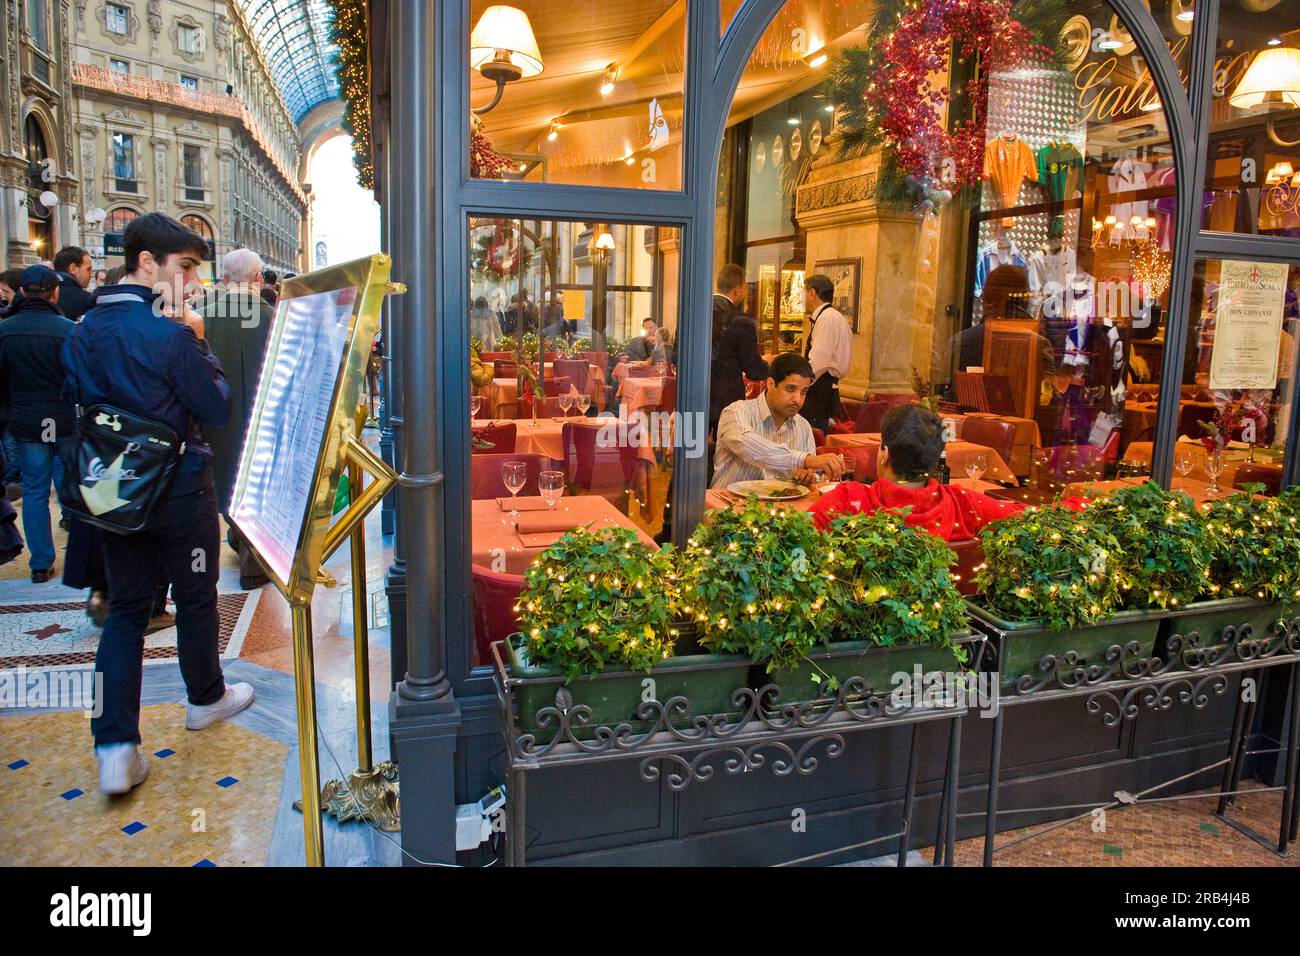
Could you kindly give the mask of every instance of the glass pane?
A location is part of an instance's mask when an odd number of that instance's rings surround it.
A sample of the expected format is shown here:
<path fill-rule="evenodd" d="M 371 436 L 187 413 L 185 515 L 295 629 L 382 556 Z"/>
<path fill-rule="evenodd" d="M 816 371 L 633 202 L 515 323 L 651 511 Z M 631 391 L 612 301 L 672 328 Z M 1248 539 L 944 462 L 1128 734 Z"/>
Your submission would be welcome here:
<path fill-rule="evenodd" d="M 675 228 L 610 223 L 544 220 L 470 219 L 468 234 L 471 269 L 469 280 L 473 428 L 472 465 L 472 547 L 478 617 L 474 663 L 487 664 L 488 633 L 501 637 L 513 631 L 512 599 L 503 599 L 539 552 L 565 530 L 589 524 L 635 528 L 647 545 L 670 538 L 668 503 L 677 455 L 706 455 L 703 415 L 677 416 L 675 346 L 679 330 L 680 231 Z M 541 473 L 556 470 L 561 494 L 552 511 L 542 496 Z M 508 462 L 524 462 L 518 502 L 511 503 Z"/>
<path fill-rule="evenodd" d="M 590 0 L 556 3 L 551 0 L 522 0 L 509 7 L 473 0 L 470 45 L 472 107 L 491 109 L 480 116 L 483 125 L 471 145 L 471 175 L 478 178 L 669 190 L 680 190 L 686 3 L 675 0 L 637 0 L 616 4 Z M 498 76 L 502 82 L 500 101 L 493 106 Z"/>
<path fill-rule="evenodd" d="M 1300 234 L 1300 5 L 1276 0 L 1244 0 L 1239 4 L 1223 4 L 1219 26 L 1216 73 L 1221 78 L 1214 88 L 1206 187 L 1202 207 L 1202 228 L 1218 231 L 1293 236 Z"/>
<path fill-rule="evenodd" d="M 728 258 L 740 267 L 741 283 L 715 297 L 714 418 L 738 395 L 767 400 L 761 362 L 785 351 L 809 355 L 814 385 L 799 414 L 813 426 L 818 453 L 843 454 L 852 473 L 868 481 L 884 476 L 878 456 L 883 417 L 892 406 L 925 399 L 945 423 L 947 467 L 954 483 L 1017 500 L 1046 500 L 1149 474 L 1164 347 L 1176 188 L 1166 117 L 1141 59 L 1110 5 L 1099 0 L 1046 8 L 1043 38 L 1064 41 L 1055 61 L 1037 55 L 1023 23 L 1005 27 L 1017 41 L 988 50 L 957 51 L 922 2 L 884 36 L 867 33 L 878 5 L 868 0 L 830 4 L 791 0 L 780 9 L 752 53 L 729 112 L 716 211 L 719 286 Z M 755 347 L 728 333 L 735 311 L 754 318 Z M 909 116 L 909 96 L 935 96 L 933 125 Z M 903 69 L 917 49 L 935 59 L 920 62 L 913 95 Z M 1171 43 L 1184 31 L 1161 0 L 1160 23 Z M 975 61 L 988 65 L 983 83 Z"/>
<path fill-rule="evenodd" d="M 47 4 L 45 0 L 26 0 L 27 28 L 33 43 L 39 50 L 49 50 L 48 35 Z"/>
<path fill-rule="evenodd" d="M 721 32 L 724 36 L 727 29 L 733 19 L 743 5 L 744 0 L 719 0 L 720 10 L 720 22 Z"/>

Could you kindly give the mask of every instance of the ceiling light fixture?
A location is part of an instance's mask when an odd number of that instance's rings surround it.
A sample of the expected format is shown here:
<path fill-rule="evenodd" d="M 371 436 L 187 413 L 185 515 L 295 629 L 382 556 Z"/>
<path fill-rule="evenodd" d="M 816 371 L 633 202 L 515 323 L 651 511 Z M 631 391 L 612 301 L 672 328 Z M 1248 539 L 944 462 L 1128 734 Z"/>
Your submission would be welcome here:
<path fill-rule="evenodd" d="M 495 96 L 486 106 L 473 110 L 478 116 L 489 112 L 499 104 L 507 83 L 542 73 L 544 68 L 536 40 L 527 15 L 519 9 L 505 5 L 492 5 L 486 9 L 473 29 L 470 40 L 470 65 L 488 79 L 496 82 Z"/>
<path fill-rule="evenodd" d="M 1282 41 L 1280 37 L 1273 37 L 1266 42 L 1269 47 L 1274 47 L 1282 45 Z"/>
<path fill-rule="evenodd" d="M 600 94 L 606 98 L 614 91 L 616 82 L 618 75 L 618 69 L 617 64 L 611 63 L 606 68 L 604 72 L 600 89 Z"/>
<path fill-rule="evenodd" d="M 828 54 L 823 46 L 809 53 L 802 58 L 805 65 L 812 69 L 817 69 L 825 65 L 828 61 Z"/>
<path fill-rule="evenodd" d="M 1124 45 L 1122 41 L 1107 35 L 1105 39 L 1101 40 L 1097 45 L 1099 50 L 1104 50 L 1109 51 L 1121 49 Z"/>
<path fill-rule="evenodd" d="M 559 131 L 562 127 L 558 120 L 553 120 L 550 125 L 547 137 L 548 141 L 554 142 L 558 137 Z"/>

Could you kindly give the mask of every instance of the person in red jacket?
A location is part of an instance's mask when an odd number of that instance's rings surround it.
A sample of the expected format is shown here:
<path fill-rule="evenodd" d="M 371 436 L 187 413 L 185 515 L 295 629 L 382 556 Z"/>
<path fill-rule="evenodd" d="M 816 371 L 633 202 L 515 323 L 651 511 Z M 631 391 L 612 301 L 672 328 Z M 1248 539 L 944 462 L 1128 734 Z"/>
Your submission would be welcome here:
<path fill-rule="evenodd" d="M 871 485 L 846 481 L 816 502 L 809 510 L 819 528 L 826 530 L 837 516 L 859 512 L 869 513 L 883 509 L 899 511 L 910 508 L 903 518 L 907 525 L 950 541 L 974 539 L 985 524 L 1020 513 L 1024 504 L 997 500 L 965 488 L 941 484 L 929 476 L 937 466 L 944 448 L 943 425 L 934 413 L 916 404 L 894 407 L 883 418 L 877 469 L 878 479 Z"/>

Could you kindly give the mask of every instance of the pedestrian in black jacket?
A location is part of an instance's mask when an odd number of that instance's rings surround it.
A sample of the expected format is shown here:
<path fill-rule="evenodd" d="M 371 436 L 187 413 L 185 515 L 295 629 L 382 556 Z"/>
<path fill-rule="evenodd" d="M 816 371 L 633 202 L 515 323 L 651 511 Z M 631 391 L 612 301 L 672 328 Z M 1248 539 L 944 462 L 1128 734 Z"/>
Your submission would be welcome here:
<path fill-rule="evenodd" d="M 61 290 L 55 271 L 37 264 L 24 270 L 19 279 L 21 296 L 0 327 L 0 399 L 6 406 L 8 427 L 17 442 L 21 463 L 23 500 L 22 523 L 30 554 L 31 581 L 42 584 L 52 578 L 55 556 L 49 507 L 51 483 L 60 477 L 59 449 L 69 441 L 73 433 L 73 405 L 63 397 L 64 374 L 60 354 L 65 341 L 75 326 L 58 309 Z"/>
<path fill-rule="evenodd" d="M 103 403 L 168 425 L 186 440 L 180 464 L 144 531 L 134 534 L 104 533 L 103 547 L 110 588 L 110 610 L 96 653 L 96 678 L 103 681 L 95 700 L 102 713 L 91 720 L 102 793 L 125 793 L 148 777 L 149 761 L 140 751 L 139 718 L 143 637 L 153 606 L 158 565 L 167 571 L 176 605 L 178 658 L 188 697 L 186 729 L 197 730 L 237 713 L 253 702 L 253 687 L 245 683 L 226 685 L 218 653 L 217 582 L 220 564 L 218 507 L 209 449 L 201 426 L 224 427 L 230 418 L 232 397 L 220 365 L 204 340 L 204 320 L 185 305 L 185 293 L 199 282 L 196 270 L 207 254 L 207 242 L 171 217 L 153 212 L 130 221 L 123 238 L 126 272 L 121 283 L 101 291 L 92 309 L 67 340 L 62 354 L 70 388 L 85 407 Z"/>
<path fill-rule="evenodd" d="M 53 268 L 58 275 L 59 289 L 59 308 L 66 317 L 74 322 L 80 320 L 92 304 L 93 294 L 85 290 L 94 272 L 90 256 L 84 249 L 74 246 L 69 246 L 60 250 L 53 259 Z"/>
<path fill-rule="evenodd" d="M 719 270 L 713 302 L 713 349 L 710 396 L 710 430 L 714 431 L 722 412 L 728 405 L 745 397 L 744 376 L 761 381 L 768 376 L 768 366 L 758 351 L 756 319 L 743 313 L 748 295 L 748 288 L 743 267 L 728 263 Z"/>

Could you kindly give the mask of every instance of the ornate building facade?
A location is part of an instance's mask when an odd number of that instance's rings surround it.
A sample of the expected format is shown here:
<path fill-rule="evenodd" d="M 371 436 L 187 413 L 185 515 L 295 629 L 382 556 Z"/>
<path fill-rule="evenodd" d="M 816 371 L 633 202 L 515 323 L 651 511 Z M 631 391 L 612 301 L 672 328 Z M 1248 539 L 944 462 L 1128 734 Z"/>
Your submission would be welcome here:
<path fill-rule="evenodd" d="M 308 200 L 299 180 L 301 146 L 298 128 L 241 4 L 235 0 L 5 0 L 6 94 L 3 152 L 6 258 L 16 263 L 50 257 L 52 249 L 74 241 L 88 249 L 98 265 L 111 266 L 121 262 L 121 234 L 132 217 L 157 210 L 180 219 L 210 241 L 211 257 L 203 270 L 206 277 L 220 276 L 223 253 L 243 245 L 258 251 L 273 270 L 301 271 Z M 51 208 L 41 204 L 38 176 L 46 176 L 60 202 Z M 10 103 L 13 88 L 24 95 Z M 44 15 L 47 33 L 37 32 Z"/>

